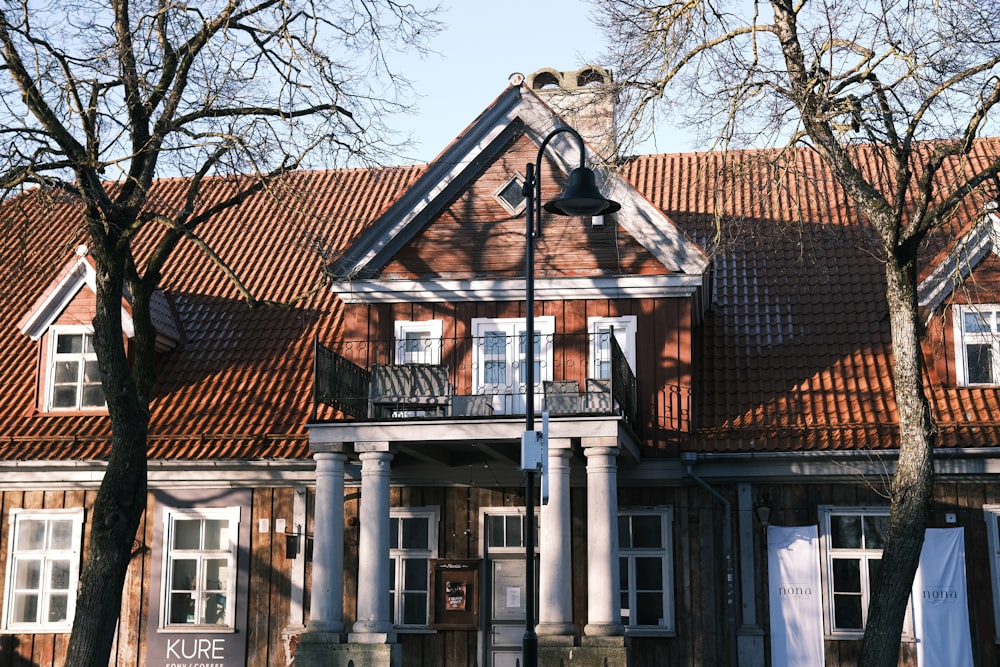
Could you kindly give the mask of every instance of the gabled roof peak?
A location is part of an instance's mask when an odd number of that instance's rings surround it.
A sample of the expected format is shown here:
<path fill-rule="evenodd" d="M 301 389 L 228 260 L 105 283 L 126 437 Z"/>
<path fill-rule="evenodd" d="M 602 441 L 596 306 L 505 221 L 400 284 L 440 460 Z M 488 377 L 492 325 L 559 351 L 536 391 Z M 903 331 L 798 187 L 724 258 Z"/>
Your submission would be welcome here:
<path fill-rule="evenodd" d="M 983 213 L 964 235 L 958 238 L 944 254 L 940 256 L 936 265 L 918 285 L 918 305 L 933 312 L 952 294 L 958 285 L 970 276 L 972 272 L 989 253 L 1000 254 L 1000 218 L 997 201 L 990 201 L 983 207 Z"/>
<path fill-rule="evenodd" d="M 74 251 L 74 256 L 16 325 L 23 334 L 36 341 L 41 338 L 80 291 L 86 287 L 96 295 L 96 265 L 87 245 L 81 243 Z M 151 313 L 157 334 L 157 350 L 166 351 L 174 348 L 181 342 L 183 335 L 175 313 L 166 296 L 158 290 L 151 299 Z M 129 299 L 122 297 L 122 313 L 123 333 L 130 338 L 134 335 Z"/>
<path fill-rule="evenodd" d="M 554 129 L 566 125 L 565 121 L 533 91 L 524 85 L 510 87 L 489 107 L 437 158 L 411 187 L 355 239 L 352 245 L 329 267 L 338 291 L 350 292 L 354 281 L 372 279 L 412 239 L 451 203 L 455 197 L 478 178 L 484 167 L 498 160 L 517 137 L 524 135 L 539 146 Z M 602 168 L 598 173 L 598 186 L 611 198 L 623 204 L 616 220 L 654 257 L 672 272 L 689 276 L 702 274 L 709 264 L 706 254 L 674 225 L 670 219 L 617 173 Z M 564 134 L 554 138 L 547 146 L 546 158 L 566 173 L 580 164 L 579 146 Z M 588 146 L 587 156 L 598 155 Z"/>

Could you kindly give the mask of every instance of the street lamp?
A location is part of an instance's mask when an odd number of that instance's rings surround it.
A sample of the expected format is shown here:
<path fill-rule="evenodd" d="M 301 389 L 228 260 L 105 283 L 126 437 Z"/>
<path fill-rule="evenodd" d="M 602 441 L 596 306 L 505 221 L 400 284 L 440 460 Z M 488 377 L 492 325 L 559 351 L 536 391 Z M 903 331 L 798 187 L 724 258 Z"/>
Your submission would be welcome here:
<path fill-rule="evenodd" d="M 597 188 L 594 172 L 585 166 L 585 147 L 581 134 L 569 127 L 560 127 L 549 133 L 540 144 L 534 165 L 528 162 L 522 192 L 526 200 L 526 231 L 525 264 L 526 321 L 525 344 L 526 366 L 523 380 L 525 384 L 525 432 L 522 438 L 522 466 L 525 476 L 526 529 L 525 542 L 525 630 L 522 647 L 522 666 L 537 667 L 537 637 L 535 632 L 534 551 L 534 494 L 535 476 L 542 464 L 538 444 L 543 435 L 535 431 L 534 386 L 535 342 L 534 319 L 534 242 L 541 234 L 541 212 L 536 210 L 541 197 L 541 162 L 546 147 L 556 135 L 565 132 L 574 136 L 579 146 L 580 166 L 570 171 L 567 186 L 561 197 L 546 203 L 543 207 L 546 211 L 565 216 L 587 217 L 610 214 L 620 209 L 620 204 L 603 196 Z"/>

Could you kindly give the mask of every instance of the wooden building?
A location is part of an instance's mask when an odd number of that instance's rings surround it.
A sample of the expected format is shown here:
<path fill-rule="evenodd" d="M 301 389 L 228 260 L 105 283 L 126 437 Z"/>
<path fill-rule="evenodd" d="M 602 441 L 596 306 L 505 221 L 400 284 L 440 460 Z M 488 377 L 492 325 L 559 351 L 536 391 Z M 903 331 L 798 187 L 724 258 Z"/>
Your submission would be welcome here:
<path fill-rule="evenodd" d="M 615 169 L 600 166 L 596 156 L 609 154 L 607 72 L 589 68 L 519 77 L 429 165 L 298 173 L 205 226 L 203 239 L 262 302 L 250 309 L 216 265 L 194 243 L 183 243 L 162 281 L 156 316 L 161 357 L 149 440 L 150 490 L 111 663 L 120 666 L 342 664 L 511 666 L 518 664 L 532 590 L 540 661 L 544 665 L 780 665 L 793 658 L 831 666 L 855 664 L 888 509 L 884 490 L 897 454 L 883 271 L 867 227 L 815 156 L 764 151 L 637 156 Z M 109 424 L 89 342 L 94 276 L 75 202 L 33 193 L 4 203 L 0 265 L 1 337 L 9 353 L 0 357 L 0 561 L 4 574 L 0 667 L 62 665 L 88 533 L 89 510 L 108 455 Z M 904 635 L 899 664 L 920 666 L 940 647 L 977 665 L 996 664 L 1000 602 L 1000 482 L 994 448 L 1000 443 L 998 216 L 991 195 L 972 199 L 948 231 L 929 241 L 922 282 L 929 389 L 940 431 L 932 531 Z M 538 158 L 543 202 L 555 198 L 582 155 L 570 133 L 551 135 L 565 118 L 580 126 L 601 190 L 622 209 L 591 219 L 544 215 L 534 257 L 534 333 L 526 324 L 524 179 Z M 529 524 L 522 462 L 528 345 L 534 360 L 531 404 L 547 434 L 543 502 Z M 163 179 L 150 196 L 150 209 L 173 206 L 180 184 Z M 526 586 L 526 526 L 535 525 L 537 586 Z M 970 161 L 992 158 L 1000 142 L 982 139 Z M 225 194 L 220 178 L 200 206 Z"/>

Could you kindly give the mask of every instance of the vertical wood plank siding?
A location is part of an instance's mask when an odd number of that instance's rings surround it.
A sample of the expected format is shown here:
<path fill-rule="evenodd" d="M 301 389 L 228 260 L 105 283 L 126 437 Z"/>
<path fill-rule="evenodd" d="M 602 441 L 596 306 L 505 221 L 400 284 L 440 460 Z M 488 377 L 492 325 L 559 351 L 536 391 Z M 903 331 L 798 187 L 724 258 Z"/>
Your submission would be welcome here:
<path fill-rule="evenodd" d="M 726 663 L 728 639 L 722 505 L 698 486 L 687 485 L 620 488 L 620 508 L 666 505 L 673 507 L 673 549 L 675 637 L 635 637 L 630 642 L 633 667 L 672 665 L 691 667 Z M 291 488 L 254 488 L 250 510 L 251 544 L 247 666 L 278 667 L 286 663 L 281 631 L 289 624 L 292 559 L 286 558 L 284 537 L 274 532 L 274 519 L 290 521 L 295 490 Z M 1000 656 L 995 643 L 991 581 L 983 505 L 1000 502 L 1000 483 L 946 482 L 937 485 L 931 526 L 959 525 L 965 527 L 971 625 L 976 665 L 997 664 Z M 523 507 L 523 488 L 452 487 L 392 487 L 391 504 L 395 507 L 440 507 L 438 555 L 445 558 L 481 558 L 480 512 L 487 508 Z M 150 495 L 148 510 L 140 527 L 122 605 L 122 614 L 110 666 L 139 667 L 145 663 L 145 637 L 156 628 L 148 619 L 153 499 Z M 885 506 L 884 492 L 877 484 L 767 484 L 753 489 L 754 497 L 765 493 L 773 505 L 771 520 L 774 525 L 815 525 L 820 505 Z M 477 665 L 481 661 L 477 632 L 448 630 L 429 633 L 400 634 L 404 666 L 441 665 Z M 0 667 L 54 667 L 62 665 L 67 639 L 66 634 L 0 635 Z M 10 509 L 55 509 L 91 506 L 94 491 L 5 491 L 0 496 L 0 563 L 7 564 Z M 571 491 L 573 620 L 579 634 L 586 622 L 586 566 L 587 530 L 585 489 L 576 486 Z M 345 620 L 349 626 L 356 616 L 359 490 L 348 486 L 345 505 Z M 755 611 L 765 634 L 765 652 L 769 655 L 766 558 L 764 532 L 755 526 L 753 556 L 757 565 Z M 825 641 L 827 666 L 854 665 L 858 656 L 860 641 Z M 899 666 L 916 667 L 914 644 L 903 642 Z M 314 494 L 307 494 L 307 534 L 314 535 Z M 735 487 L 712 485 L 735 506 Z M 259 532 L 259 520 L 269 519 L 270 531 Z M 945 513 L 954 513 L 957 524 L 946 524 Z M 89 537 L 89 523 L 85 528 L 85 542 Z"/>

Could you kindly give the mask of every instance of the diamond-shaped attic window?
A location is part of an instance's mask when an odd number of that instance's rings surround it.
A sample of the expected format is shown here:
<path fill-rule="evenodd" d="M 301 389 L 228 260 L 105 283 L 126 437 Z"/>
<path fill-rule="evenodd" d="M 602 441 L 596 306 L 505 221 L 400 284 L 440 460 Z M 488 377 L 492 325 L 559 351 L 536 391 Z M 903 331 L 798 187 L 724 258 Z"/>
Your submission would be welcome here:
<path fill-rule="evenodd" d="M 494 193 L 494 196 L 511 215 L 517 215 L 523 212 L 525 207 L 525 198 L 523 194 L 523 188 L 524 178 L 519 174 L 514 174 L 511 178 Z"/>

